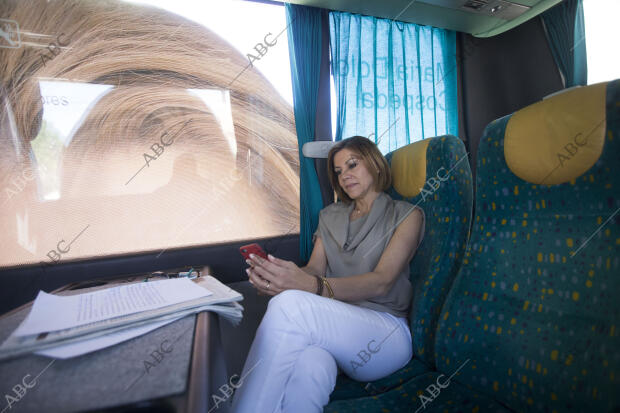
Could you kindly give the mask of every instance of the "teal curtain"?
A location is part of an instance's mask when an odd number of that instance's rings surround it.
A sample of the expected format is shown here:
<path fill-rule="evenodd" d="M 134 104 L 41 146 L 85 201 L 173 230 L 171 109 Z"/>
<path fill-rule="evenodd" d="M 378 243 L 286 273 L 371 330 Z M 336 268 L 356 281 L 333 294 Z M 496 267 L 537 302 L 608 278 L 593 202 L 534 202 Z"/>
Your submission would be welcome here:
<path fill-rule="evenodd" d="M 557 65 L 563 76 L 565 87 L 569 87 L 587 84 L 587 61 L 584 17 L 582 0 L 565 0 L 547 11 L 541 15 L 550 47 Z"/>
<path fill-rule="evenodd" d="M 384 154 L 415 141 L 430 137 L 447 134 L 458 135 L 458 116 L 456 74 L 456 39 L 455 32 L 437 28 L 341 12 L 330 12 L 330 24 L 331 62 L 337 99 L 337 116 L 336 141 L 355 135 L 366 136 L 378 143 L 379 148 Z"/>
<path fill-rule="evenodd" d="M 308 159 L 303 156 L 302 151 L 303 144 L 314 140 L 316 112 L 320 70 L 321 50 L 321 9 L 285 3 L 290 64 L 293 89 L 294 114 L 299 148 L 300 172 L 300 259 L 305 262 L 309 260 L 312 250 L 312 236 L 318 225 L 318 215 L 323 206 L 322 198 L 313 159 Z"/>

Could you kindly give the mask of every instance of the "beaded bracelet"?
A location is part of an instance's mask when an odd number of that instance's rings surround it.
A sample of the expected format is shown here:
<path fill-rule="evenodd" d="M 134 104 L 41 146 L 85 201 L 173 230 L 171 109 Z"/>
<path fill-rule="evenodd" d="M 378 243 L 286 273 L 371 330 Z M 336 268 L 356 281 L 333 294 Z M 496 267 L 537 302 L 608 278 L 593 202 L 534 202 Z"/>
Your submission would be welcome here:
<path fill-rule="evenodd" d="M 323 288 L 323 283 L 320 276 L 315 275 L 315 277 L 317 280 L 317 290 L 316 294 L 320 296 L 322 296 Z"/>

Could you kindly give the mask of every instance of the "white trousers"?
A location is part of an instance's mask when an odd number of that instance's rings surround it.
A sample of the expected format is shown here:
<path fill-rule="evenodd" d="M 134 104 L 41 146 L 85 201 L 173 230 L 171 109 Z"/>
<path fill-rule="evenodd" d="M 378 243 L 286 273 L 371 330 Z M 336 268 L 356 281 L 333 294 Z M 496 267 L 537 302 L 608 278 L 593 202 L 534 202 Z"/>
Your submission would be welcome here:
<path fill-rule="evenodd" d="M 339 368 L 355 380 L 363 382 L 372 381 L 382 378 L 405 366 L 412 357 L 411 335 L 406 317 L 399 318 L 388 313 L 369 309 L 299 290 L 286 290 L 271 298 L 248 355 L 233 398 L 232 412 L 239 413 L 322 412 L 334 388 Z"/>

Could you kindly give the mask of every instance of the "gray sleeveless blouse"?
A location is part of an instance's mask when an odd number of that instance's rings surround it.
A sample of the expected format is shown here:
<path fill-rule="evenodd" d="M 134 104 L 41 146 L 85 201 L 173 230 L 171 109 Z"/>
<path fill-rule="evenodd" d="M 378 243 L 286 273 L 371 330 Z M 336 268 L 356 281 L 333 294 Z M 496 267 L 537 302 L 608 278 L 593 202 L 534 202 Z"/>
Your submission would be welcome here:
<path fill-rule="evenodd" d="M 393 199 L 382 191 L 373 202 L 370 212 L 364 217 L 350 222 L 350 215 L 354 206 L 353 201 L 347 206 L 344 202 L 333 203 L 320 211 L 318 227 L 313 236 L 313 244 L 318 236 L 322 239 L 327 259 L 326 277 L 345 277 L 373 271 L 376 267 L 396 228 L 414 208 L 420 209 L 424 218 L 424 210 L 407 202 Z M 408 317 L 413 293 L 413 288 L 409 280 L 409 262 L 398 276 L 395 283 L 387 294 L 351 303 L 359 306 L 389 313 L 399 317 Z M 425 223 L 422 224 L 418 245 L 423 240 Z"/>

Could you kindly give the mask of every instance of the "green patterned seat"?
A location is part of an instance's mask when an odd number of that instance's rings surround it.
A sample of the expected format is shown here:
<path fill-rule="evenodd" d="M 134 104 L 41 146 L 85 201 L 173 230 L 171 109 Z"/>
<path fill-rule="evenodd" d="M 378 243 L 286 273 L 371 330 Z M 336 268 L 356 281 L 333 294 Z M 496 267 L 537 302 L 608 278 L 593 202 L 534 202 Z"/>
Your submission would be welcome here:
<path fill-rule="evenodd" d="M 381 394 L 403 383 L 409 379 L 427 373 L 432 370 L 427 365 L 415 357 L 413 357 L 406 366 L 394 373 L 382 379 L 377 380 L 373 382 L 359 382 L 352 379 L 343 373 L 339 375 L 336 385 L 330 397 L 330 403 L 335 400 L 354 399 L 371 395 Z"/>
<path fill-rule="evenodd" d="M 448 381 L 448 376 L 435 372 L 429 372 L 413 378 L 386 392 L 376 396 L 336 401 L 331 403 L 323 411 L 327 413 L 365 413 L 369 412 L 392 413 L 461 413 L 465 412 L 480 413 L 508 413 L 512 411 L 492 399 L 476 391 L 472 388 L 455 382 L 454 380 Z M 438 382 L 446 387 L 439 387 Z"/>
<path fill-rule="evenodd" d="M 435 361 L 434 348 L 435 334 L 439 316 L 445 297 L 462 261 L 469 231 L 472 208 L 472 177 L 463 142 L 454 136 L 443 136 L 423 140 L 408 145 L 386 155 L 393 174 L 393 185 L 388 192 L 392 198 L 418 204 L 425 212 L 426 217 L 425 236 L 410 265 L 410 279 L 414 288 L 410 321 L 412 336 L 414 357 L 405 367 L 385 378 L 369 383 L 358 382 L 343 374 L 339 375 L 335 388 L 330 397 L 330 401 L 356 398 L 383 393 L 417 376 L 433 370 Z"/>
<path fill-rule="evenodd" d="M 469 360 L 455 380 L 515 411 L 524 412 L 610 412 L 620 408 L 620 342 L 618 329 L 620 278 L 620 172 L 620 81 L 574 89 L 527 107 L 488 125 L 481 140 L 478 154 L 475 220 L 465 259 L 443 308 L 436 340 L 437 365 L 438 371 L 451 372 Z"/>

